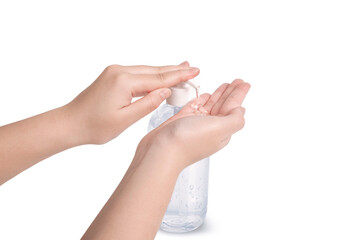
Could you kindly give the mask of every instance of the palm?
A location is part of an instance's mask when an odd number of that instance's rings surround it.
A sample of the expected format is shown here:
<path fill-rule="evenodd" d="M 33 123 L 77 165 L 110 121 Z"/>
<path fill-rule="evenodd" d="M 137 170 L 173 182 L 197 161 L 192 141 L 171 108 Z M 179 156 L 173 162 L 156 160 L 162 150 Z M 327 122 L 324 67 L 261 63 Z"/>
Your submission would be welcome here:
<path fill-rule="evenodd" d="M 177 119 L 193 116 L 225 116 L 229 114 L 232 110 L 236 108 L 240 108 L 243 101 L 250 87 L 249 83 L 244 83 L 241 79 L 236 79 L 230 84 L 226 83 L 222 85 L 211 95 L 206 93 L 202 95 L 197 99 L 195 99 L 183 107 L 177 114 L 167 121 L 166 121 L 164 125 Z"/>
<path fill-rule="evenodd" d="M 176 155 L 184 156 L 185 162 L 182 161 L 182 167 L 187 166 L 199 160 L 209 156 L 221 149 L 229 142 L 231 135 L 243 128 L 244 122 L 244 110 L 241 105 L 250 87 L 249 83 L 245 83 L 241 80 L 237 79 L 230 84 L 224 84 L 217 89 L 212 95 L 208 94 L 204 94 L 185 105 L 179 112 L 149 134 L 147 137 L 153 140 L 155 136 L 158 141 L 168 145 L 168 149 L 172 149 L 177 153 Z M 198 108 L 193 107 L 198 105 Z"/>

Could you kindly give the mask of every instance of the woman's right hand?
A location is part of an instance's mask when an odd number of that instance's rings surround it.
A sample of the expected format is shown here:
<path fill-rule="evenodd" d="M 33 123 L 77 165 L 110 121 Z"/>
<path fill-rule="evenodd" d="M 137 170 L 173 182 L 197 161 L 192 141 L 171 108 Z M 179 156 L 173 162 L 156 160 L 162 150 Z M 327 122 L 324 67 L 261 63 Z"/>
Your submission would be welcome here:
<path fill-rule="evenodd" d="M 199 74 L 199 68 L 189 67 L 189 62 L 184 62 L 180 65 L 156 66 L 147 66 L 143 65 L 129 66 L 114 65 L 108 66 L 92 84 L 82 92 L 71 102 L 63 107 L 64 111 L 71 118 L 70 125 L 77 130 L 77 134 L 72 133 L 73 139 L 76 145 L 87 144 L 104 144 L 117 136 L 131 125 L 158 107 L 171 93 L 169 87 L 184 81 L 190 80 Z M 136 101 L 132 101 L 134 97 L 142 97 Z"/>
<path fill-rule="evenodd" d="M 138 155 L 151 149 L 152 153 L 157 152 L 169 155 L 176 156 L 177 160 L 176 163 L 173 158 L 171 165 L 176 167 L 180 170 L 197 161 L 209 156 L 218 151 L 228 144 L 232 135 L 243 128 L 245 122 L 244 117 L 245 110 L 241 105 L 251 85 L 237 78 L 230 84 L 226 83 L 220 86 L 212 95 L 208 94 L 201 95 L 199 99 L 195 99 L 183 107 L 181 111 L 145 136 L 140 143 L 137 150 Z"/>

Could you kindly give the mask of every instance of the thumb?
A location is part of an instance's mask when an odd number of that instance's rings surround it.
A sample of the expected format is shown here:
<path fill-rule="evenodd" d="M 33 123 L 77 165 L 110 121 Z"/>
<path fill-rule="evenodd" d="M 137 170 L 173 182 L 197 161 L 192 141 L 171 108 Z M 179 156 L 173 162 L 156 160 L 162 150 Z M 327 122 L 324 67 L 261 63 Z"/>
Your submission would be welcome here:
<path fill-rule="evenodd" d="M 240 130 L 244 127 L 245 121 L 244 116 L 245 112 L 245 108 L 241 107 L 237 107 L 233 109 L 232 109 L 228 115 L 220 118 L 221 121 L 223 126 L 226 126 L 224 130 L 227 134 L 231 135 Z"/>
<path fill-rule="evenodd" d="M 154 110 L 167 98 L 171 95 L 171 90 L 168 88 L 161 88 L 153 91 L 149 93 L 145 96 L 132 103 L 123 109 L 127 119 L 129 122 L 133 123 L 137 121 L 141 118 L 145 116 Z"/>

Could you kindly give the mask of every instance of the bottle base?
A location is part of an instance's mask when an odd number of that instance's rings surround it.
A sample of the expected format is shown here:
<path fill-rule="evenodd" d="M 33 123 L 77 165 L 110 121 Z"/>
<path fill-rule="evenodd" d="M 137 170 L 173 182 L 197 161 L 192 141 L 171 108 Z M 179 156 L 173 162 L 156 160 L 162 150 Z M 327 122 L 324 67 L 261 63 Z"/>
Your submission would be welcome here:
<path fill-rule="evenodd" d="M 189 232 L 194 230 L 200 227 L 203 223 L 203 219 L 202 217 L 198 215 L 188 216 L 170 215 L 166 215 L 168 216 L 164 216 L 160 229 L 167 232 L 176 233 L 180 233 Z"/>

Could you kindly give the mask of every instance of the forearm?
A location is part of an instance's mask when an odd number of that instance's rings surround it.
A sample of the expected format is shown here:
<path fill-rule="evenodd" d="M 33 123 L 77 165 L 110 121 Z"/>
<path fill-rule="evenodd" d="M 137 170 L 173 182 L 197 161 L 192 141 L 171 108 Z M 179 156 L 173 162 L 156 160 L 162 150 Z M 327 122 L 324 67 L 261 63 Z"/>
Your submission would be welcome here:
<path fill-rule="evenodd" d="M 78 145 L 77 140 L 80 136 L 76 136 L 75 126 L 70 115 L 65 107 L 61 107 L 35 116 L 24 120 L 0 127 L 0 185 L 14 176 L 40 161 L 52 155 L 74 146 Z"/>
<path fill-rule="evenodd" d="M 180 171 L 173 162 L 178 160 L 170 154 L 169 150 L 163 149 L 163 151 L 147 151 L 140 154 L 137 153 L 133 161 L 123 179 L 109 200 L 89 228 L 82 239 L 140 239 L 145 240 L 154 238 L 158 229 L 169 202 L 178 176 Z"/>

